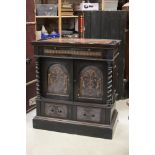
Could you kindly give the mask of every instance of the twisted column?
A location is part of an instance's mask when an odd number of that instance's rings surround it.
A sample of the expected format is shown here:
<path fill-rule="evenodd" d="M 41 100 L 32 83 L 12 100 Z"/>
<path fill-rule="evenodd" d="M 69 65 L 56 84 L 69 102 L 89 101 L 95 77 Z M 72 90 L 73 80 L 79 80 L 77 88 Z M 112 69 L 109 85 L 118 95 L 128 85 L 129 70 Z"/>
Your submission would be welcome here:
<path fill-rule="evenodd" d="M 112 74 L 113 74 L 112 62 L 108 62 L 107 75 L 107 98 L 106 103 L 108 104 L 112 104 L 112 90 L 113 84 L 112 86 L 113 82 L 113 78 L 112 80 L 113 76 Z"/>
<path fill-rule="evenodd" d="M 36 72 L 36 93 L 38 100 L 40 97 L 40 79 L 39 72 L 40 74 L 39 69 L 39 58 L 36 58 L 36 63 L 35 61 L 36 67 L 35 66 Z"/>

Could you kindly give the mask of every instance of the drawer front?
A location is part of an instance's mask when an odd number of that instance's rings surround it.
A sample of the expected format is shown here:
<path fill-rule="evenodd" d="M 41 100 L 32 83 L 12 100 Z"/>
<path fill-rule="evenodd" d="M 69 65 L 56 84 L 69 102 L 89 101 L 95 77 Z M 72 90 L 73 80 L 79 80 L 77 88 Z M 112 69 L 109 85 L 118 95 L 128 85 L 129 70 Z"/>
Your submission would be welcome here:
<path fill-rule="evenodd" d="M 100 122 L 101 110 L 102 109 L 97 108 L 93 108 L 83 107 L 79 107 L 78 105 L 77 110 L 77 120 L 86 121 L 96 122 Z"/>
<path fill-rule="evenodd" d="M 45 103 L 45 115 L 47 116 L 54 117 L 63 118 L 67 118 L 67 114 L 68 110 L 66 105 L 62 105 L 49 103 Z"/>
<path fill-rule="evenodd" d="M 98 49 L 100 50 L 93 51 L 93 49 L 89 48 L 84 49 L 80 48 L 82 49 L 79 48 L 79 50 L 76 46 L 76 48 L 70 48 L 64 49 L 64 47 L 60 48 L 61 47 L 54 47 L 54 49 L 50 48 L 44 48 L 43 53 L 43 55 L 52 56 L 64 57 L 65 56 L 70 57 L 74 57 L 78 58 L 76 57 L 81 58 L 79 57 L 86 58 L 100 58 L 101 60 L 102 56 L 102 50 L 104 49 Z"/>

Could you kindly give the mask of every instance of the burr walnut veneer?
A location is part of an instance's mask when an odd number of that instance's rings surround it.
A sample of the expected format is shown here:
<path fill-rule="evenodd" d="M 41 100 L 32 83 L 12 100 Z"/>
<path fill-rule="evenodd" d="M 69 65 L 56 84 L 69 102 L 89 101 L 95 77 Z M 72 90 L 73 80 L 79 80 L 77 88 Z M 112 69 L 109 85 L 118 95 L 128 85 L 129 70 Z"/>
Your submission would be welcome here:
<path fill-rule="evenodd" d="M 117 116 L 118 112 L 115 108 L 115 100 L 117 92 L 117 82 L 118 74 L 117 61 L 119 54 L 119 48 L 120 40 L 89 39 L 48 39 L 50 40 L 35 41 L 33 42 L 36 61 L 36 73 L 37 83 L 36 87 L 37 99 L 36 98 L 37 106 L 37 115 L 33 120 L 33 128 L 42 129 L 68 133 L 84 135 L 96 137 L 112 139 L 113 134 L 117 120 Z"/>

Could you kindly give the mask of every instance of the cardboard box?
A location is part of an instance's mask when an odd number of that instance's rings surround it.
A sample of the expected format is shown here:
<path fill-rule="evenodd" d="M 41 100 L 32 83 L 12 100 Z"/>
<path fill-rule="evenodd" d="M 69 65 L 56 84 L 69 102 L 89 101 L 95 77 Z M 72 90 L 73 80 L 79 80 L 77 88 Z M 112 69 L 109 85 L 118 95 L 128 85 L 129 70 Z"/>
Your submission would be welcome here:
<path fill-rule="evenodd" d="M 57 7 L 59 7 L 55 4 L 36 4 L 37 16 L 57 16 Z"/>
<path fill-rule="evenodd" d="M 117 11 L 118 1 L 119 0 L 104 0 L 103 3 L 103 10 L 106 11 Z"/>

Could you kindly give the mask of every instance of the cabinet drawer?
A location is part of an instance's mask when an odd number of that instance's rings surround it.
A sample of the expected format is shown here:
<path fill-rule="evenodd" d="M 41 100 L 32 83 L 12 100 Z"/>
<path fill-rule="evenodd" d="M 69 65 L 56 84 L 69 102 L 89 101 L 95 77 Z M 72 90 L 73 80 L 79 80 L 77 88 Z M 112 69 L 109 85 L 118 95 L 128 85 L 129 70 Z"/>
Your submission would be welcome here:
<path fill-rule="evenodd" d="M 97 108 L 83 107 L 77 106 L 77 120 L 86 121 L 96 122 L 100 122 L 101 109 Z"/>
<path fill-rule="evenodd" d="M 45 115 L 47 116 L 54 117 L 63 118 L 67 118 L 67 114 L 68 110 L 66 105 L 55 104 L 51 103 L 45 103 Z"/>

